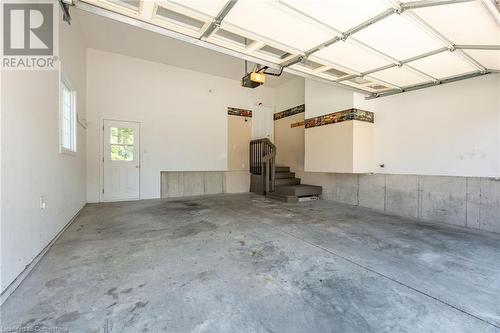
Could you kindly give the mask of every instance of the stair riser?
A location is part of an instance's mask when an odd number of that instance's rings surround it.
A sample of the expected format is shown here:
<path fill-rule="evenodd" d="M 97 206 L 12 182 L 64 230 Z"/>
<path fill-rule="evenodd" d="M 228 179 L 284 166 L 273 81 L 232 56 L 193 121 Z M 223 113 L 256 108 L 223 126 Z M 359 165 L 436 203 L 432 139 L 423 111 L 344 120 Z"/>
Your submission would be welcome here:
<path fill-rule="evenodd" d="M 280 172 L 276 172 L 275 175 L 275 179 L 294 178 L 295 178 L 295 173 Z"/>
<path fill-rule="evenodd" d="M 274 195 L 274 191 L 272 194 L 268 194 L 267 197 L 275 200 L 282 201 L 280 202 L 294 203 L 299 201 L 299 199 L 298 197 L 290 196 L 275 194 Z"/>
<path fill-rule="evenodd" d="M 275 180 L 275 184 L 276 186 L 285 185 L 295 185 L 300 184 L 300 179 L 296 178 L 285 178 L 281 179 L 277 179 Z"/>
<path fill-rule="evenodd" d="M 290 172 L 290 167 L 276 166 L 275 169 L 276 172 L 288 172 L 286 173 Z"/>
<path fill-rule="evenodd" d="M 291 188 L 286 186 L 280 187 L 281 186 L 276 186 L 275 191 L 276 194 L 279 194 L 289 196 L 297 196 L 295 197 L 306 196 L 319 195 L 322 193 L 322 189 L 323 188 L 314 186 L 301 188 Z"/>

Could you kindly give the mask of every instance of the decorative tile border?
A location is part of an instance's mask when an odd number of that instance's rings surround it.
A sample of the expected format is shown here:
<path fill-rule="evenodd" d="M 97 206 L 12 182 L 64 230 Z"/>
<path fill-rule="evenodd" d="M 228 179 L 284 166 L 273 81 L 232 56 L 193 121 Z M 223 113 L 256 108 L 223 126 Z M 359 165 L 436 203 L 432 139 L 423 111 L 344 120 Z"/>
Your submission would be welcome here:
<path fill-rule="evenodd" d="M 305 112 L 305 105 L 303 104 L 280 112 L 274 114 L 274 120 L 276 120 L 291 116 L 300 113 Z"/>
<path fill-rule="evenodd" d="M 289 126 L 292 128 L 303 126 L 305 125 L 305 121 L 301 121 L 299 122 L 293 123 Z"/>
<path fill-rule="evenodd" d="M 374 123 L 374 116 L 373 112 L 371 112 L 352 108 L 354 109 L 350 109 L 337 112 L 316 117 L 305 120 L 305 128 L 309 128 L 331 124 L 352 120 L 364 121 L 365 122 Z"/>
<path fill-rule="evenodd" d="M 250 110 L 228 107 L 227 114 L 229 115 L 247 117 L 252 117 L 252 111 Z"/>

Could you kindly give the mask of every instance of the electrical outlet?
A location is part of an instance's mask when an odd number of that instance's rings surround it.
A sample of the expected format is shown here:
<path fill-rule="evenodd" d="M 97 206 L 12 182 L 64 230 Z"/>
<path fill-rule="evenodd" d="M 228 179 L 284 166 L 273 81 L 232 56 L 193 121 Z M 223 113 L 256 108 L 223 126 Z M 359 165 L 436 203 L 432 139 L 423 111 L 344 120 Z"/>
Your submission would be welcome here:
<path fill-rule="evenodd" d="M 41 210 L 45 210 L 46 208 L 46 203 L 43 196 L 40 196 L 39 201 L 40 208 Z"/>

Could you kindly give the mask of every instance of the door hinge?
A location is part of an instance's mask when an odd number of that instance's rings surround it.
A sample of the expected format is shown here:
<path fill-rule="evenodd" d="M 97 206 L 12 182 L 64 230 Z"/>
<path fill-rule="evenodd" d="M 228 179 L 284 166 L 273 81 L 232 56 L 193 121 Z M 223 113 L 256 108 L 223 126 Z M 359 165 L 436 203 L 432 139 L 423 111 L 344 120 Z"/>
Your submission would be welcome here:
<path fill-rule="evenodd" d="M 104 132 L 104 126 L 103 124 L 102 129 Z"/>
<path fill-rule="evenodd" d="M 103 187 L 102 192 L 104 195 L 104 189 Z"/>
<path fill-rule="evenodd" d="M 104 157 L 102 157 L 102 161 L 104 164 Z"/>

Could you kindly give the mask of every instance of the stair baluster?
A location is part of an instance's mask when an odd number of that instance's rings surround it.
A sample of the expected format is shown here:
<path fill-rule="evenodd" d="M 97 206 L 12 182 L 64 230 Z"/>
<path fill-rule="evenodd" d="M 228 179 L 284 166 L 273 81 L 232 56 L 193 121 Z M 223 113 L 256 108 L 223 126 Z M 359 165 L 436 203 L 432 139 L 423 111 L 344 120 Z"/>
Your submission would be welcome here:
<path fill-rule="evenodd" d="M 262 139 L 252 140 L 250 143 L 250 173 L 254 175 L 260 175 L 262 179 L 262 191 L 267 194 L 275 191 L 275 167 L 276 147 L 267 137 Z"/>

